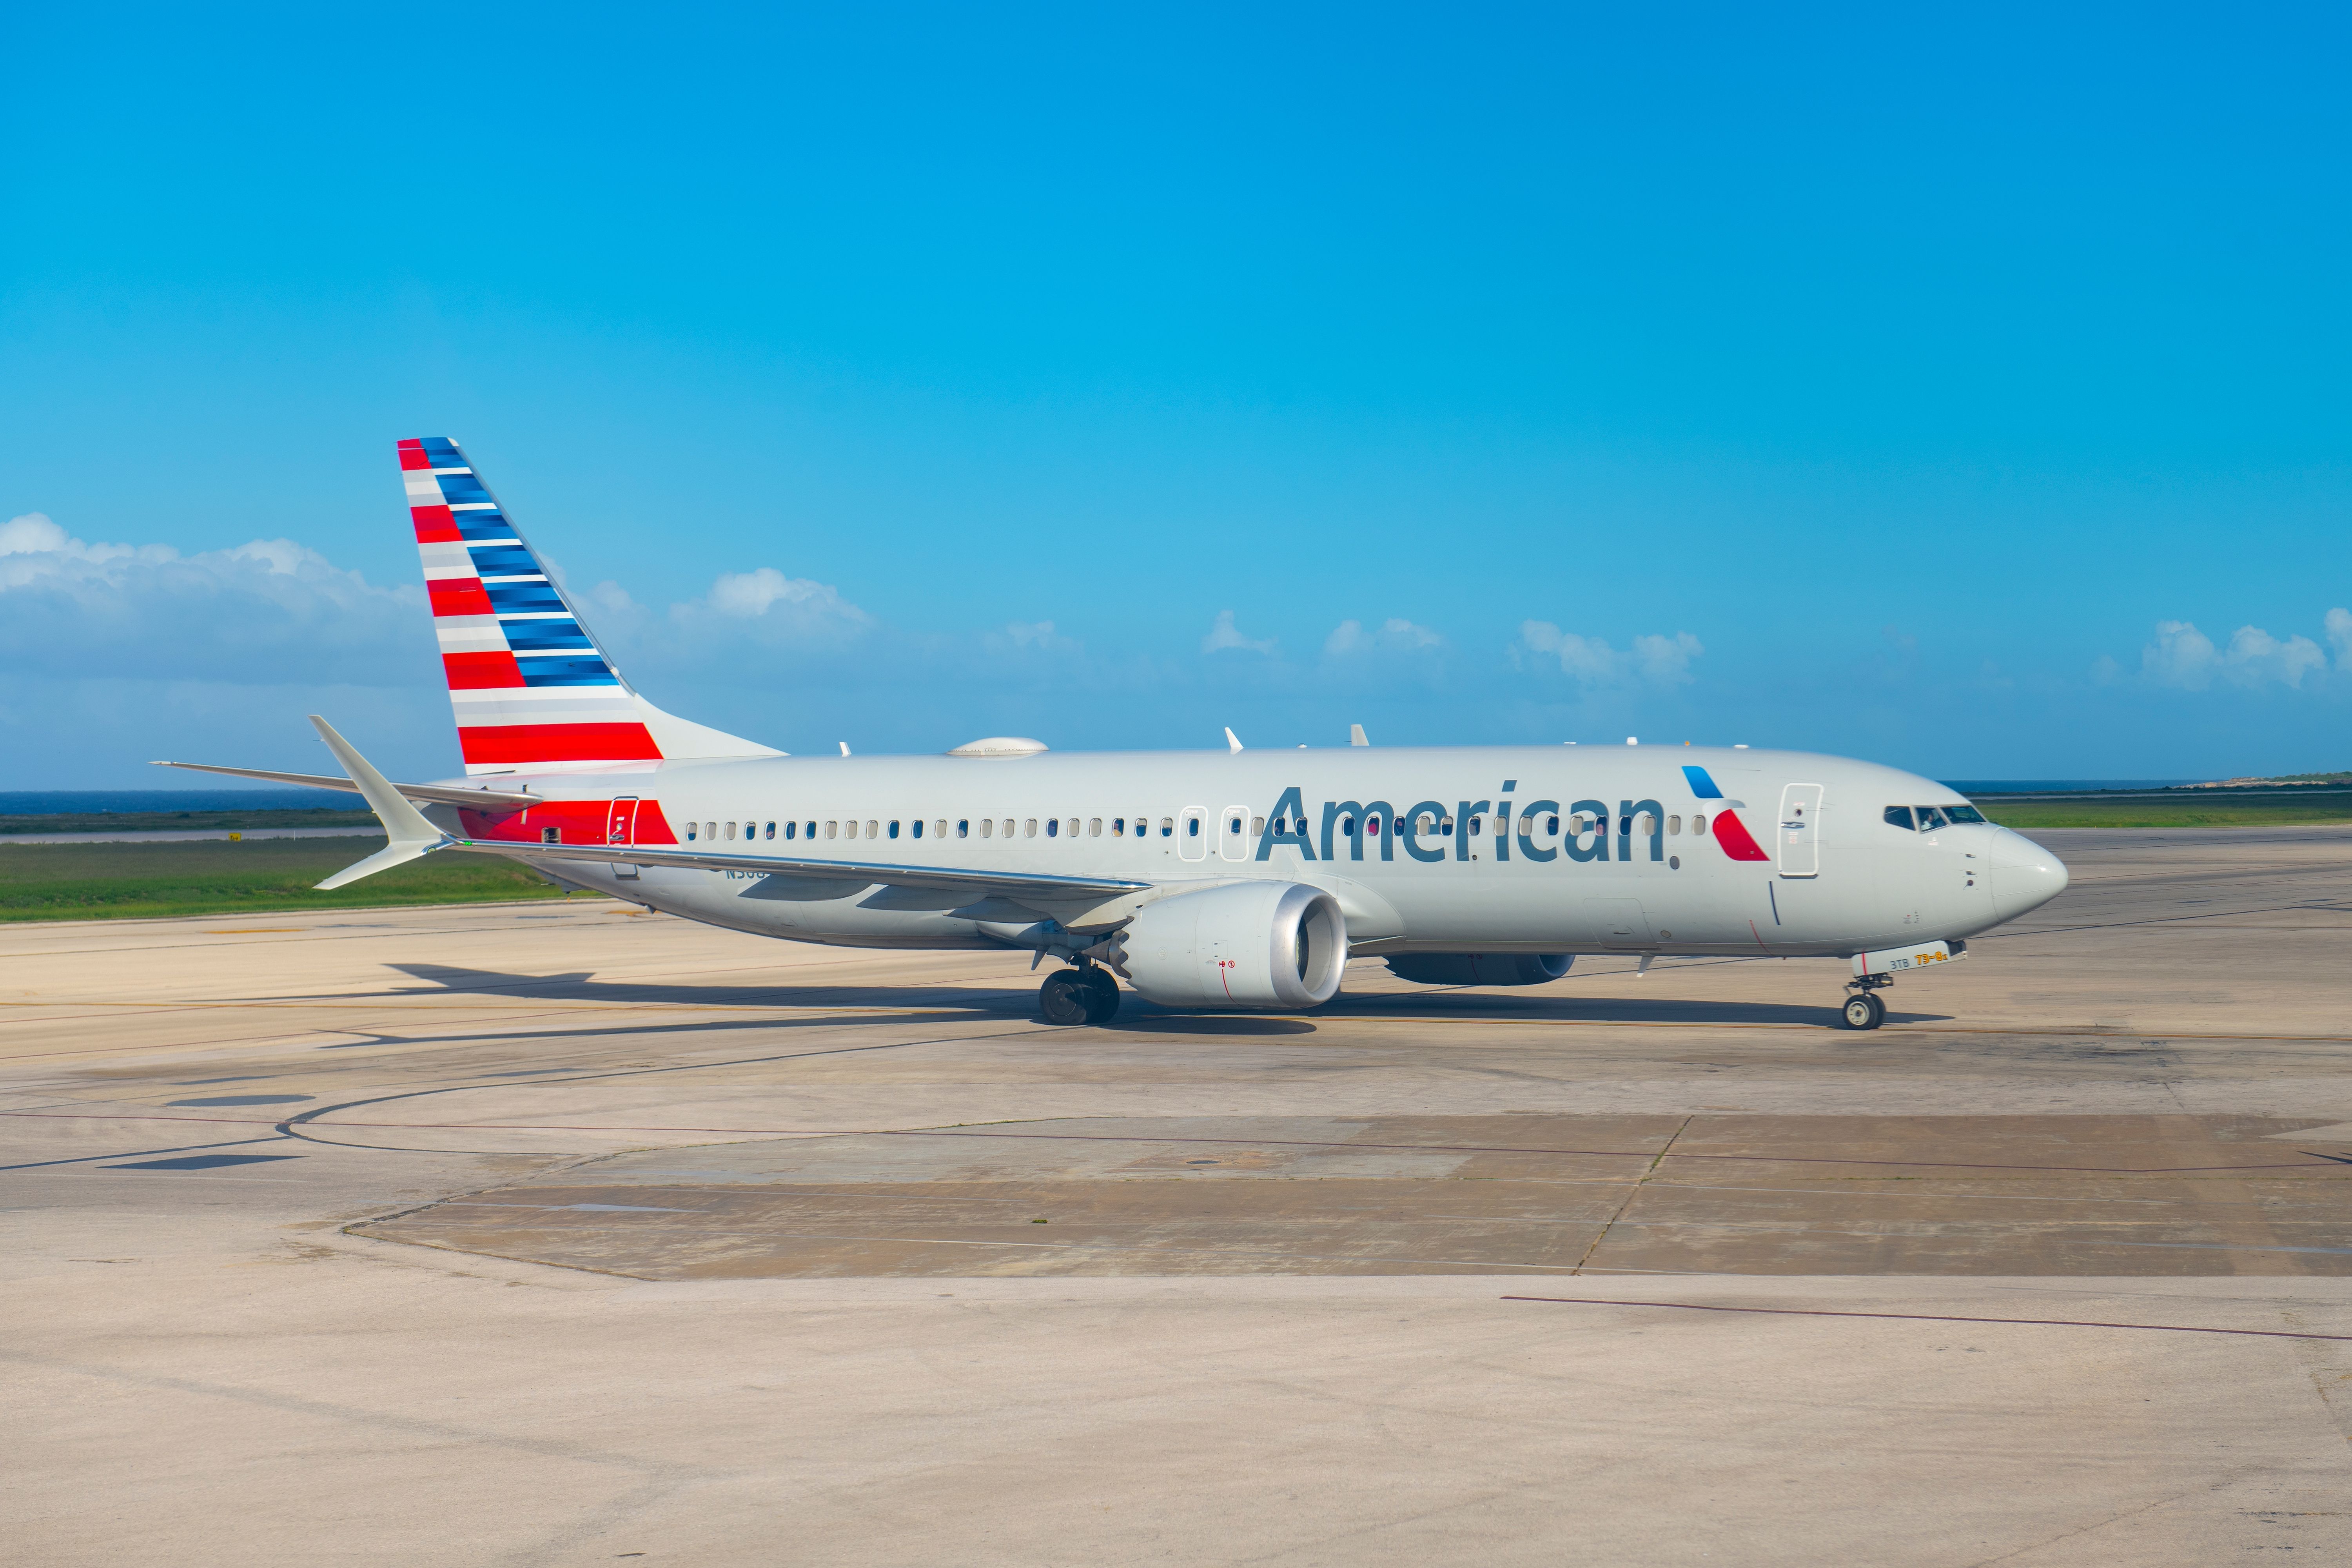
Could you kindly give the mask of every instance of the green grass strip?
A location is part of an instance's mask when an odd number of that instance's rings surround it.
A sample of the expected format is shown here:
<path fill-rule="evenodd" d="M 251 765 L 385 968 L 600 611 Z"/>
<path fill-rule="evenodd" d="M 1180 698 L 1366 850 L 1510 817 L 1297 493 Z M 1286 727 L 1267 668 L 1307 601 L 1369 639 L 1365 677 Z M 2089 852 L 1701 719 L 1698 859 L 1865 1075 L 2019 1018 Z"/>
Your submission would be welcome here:
<path fill-rule="evenodd" d="M 313 883 L 383 847 L 383 837 L 351 837 L 228 841 L 34 845 L 0 843 L 0 921 L 148 918 L 563 898 L 564 892 L 511 859 L 476 854 L 444 851 L 326 894 L 312 889 Z"/>

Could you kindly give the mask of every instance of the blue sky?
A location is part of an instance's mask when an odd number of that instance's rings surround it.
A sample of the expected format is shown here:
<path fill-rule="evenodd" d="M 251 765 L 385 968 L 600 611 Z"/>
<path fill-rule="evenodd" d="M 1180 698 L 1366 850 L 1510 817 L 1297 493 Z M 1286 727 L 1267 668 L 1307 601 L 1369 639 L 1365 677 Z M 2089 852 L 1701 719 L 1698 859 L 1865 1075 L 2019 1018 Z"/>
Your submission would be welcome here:
<path fill-rule="evenodd" d="M 1892 17 L 1881 10 L 1328 8 L 692 10 L 573 7 L 52 9 L 13 25 L 0 400 L 0 788 L 153 786 L 150 755 L 323 767 L 301 713 L 324 710 L 390 771 L 437 775 L 457 766 L 391 452 L 399 437 L 456 435 L 656 701 L 790 750 L 928 751 L 1007 731 L 1065 747 L 1339 743 L 1359 721 L 1381 742 L 1731 740 L 1860 753 L 1946 777 L 2210 775 L 2352 765 L 2347 25 L 2337 10 L 2010 9 Z"/>

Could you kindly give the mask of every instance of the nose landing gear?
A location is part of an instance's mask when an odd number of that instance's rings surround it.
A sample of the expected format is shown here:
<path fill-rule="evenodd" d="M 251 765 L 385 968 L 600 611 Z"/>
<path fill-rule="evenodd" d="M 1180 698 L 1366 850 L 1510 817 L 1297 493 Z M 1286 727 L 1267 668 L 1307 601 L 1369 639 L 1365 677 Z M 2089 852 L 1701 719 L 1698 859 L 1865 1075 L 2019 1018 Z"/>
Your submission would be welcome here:
<path fill-rule="evenodd" d="M 1056 1026 L 1103 1025 L 1110 1021 L 1119 1010 L 1121 994 L 1114 979 L 1102 969 L 1088 963 L 1085 967 L 1058 970 L 1046 978 L 1040 989 L 1040 1012 L 1046 1022 Z"/>
<path fill-rule="evenodd" d="M 1844 1026 L 1854 1030 L 1869 1030 L 1877 1028 L 1884 1023 L 1887 1011 L 1885 1004 L 1875 993 L 1892 985 L 1893 975 L 1881 973 L 1864 974 L 1847 983 L 1847 989 L 1852 993 L 1842 1007 L 1841 1018 Z"/>

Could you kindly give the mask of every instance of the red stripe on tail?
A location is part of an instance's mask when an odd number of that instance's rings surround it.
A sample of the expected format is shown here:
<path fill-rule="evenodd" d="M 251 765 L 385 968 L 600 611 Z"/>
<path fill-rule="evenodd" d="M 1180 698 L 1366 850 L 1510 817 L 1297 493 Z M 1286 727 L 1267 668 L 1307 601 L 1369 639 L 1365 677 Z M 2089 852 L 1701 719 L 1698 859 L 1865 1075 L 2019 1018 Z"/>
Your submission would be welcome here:
<path fill-rule="evenodd" d="M 433 614 L 436 616 L 490 616 L 495 612 L 479 578 L 429 579 L 426 584 Z"/>
<path fill-rule="evenodd" d="M 442 657 L 449 688 L 457 690 L 525 687 L 515 655 L 507 651 L 446 654 Z"/>
<path fill-rule="evenodd" d="M 480 726 L 459 729 L 462 755 L 467 764 L 521 764 L 564 762 L 660 760 L 661 753 L 645 726 L 638 722 Z"/>

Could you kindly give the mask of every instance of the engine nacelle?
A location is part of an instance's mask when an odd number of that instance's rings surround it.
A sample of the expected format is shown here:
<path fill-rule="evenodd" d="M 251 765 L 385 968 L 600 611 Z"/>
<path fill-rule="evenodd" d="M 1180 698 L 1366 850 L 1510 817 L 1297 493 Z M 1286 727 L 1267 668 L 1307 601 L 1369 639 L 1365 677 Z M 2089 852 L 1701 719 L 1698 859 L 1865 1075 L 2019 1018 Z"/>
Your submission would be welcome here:
<path fill-rule="evenodd" d="M 1411 983 L 1433 985 L 1472 985 L 1502 986 L 1539 984 L 1563 978 L 1573 963 L 1573 955 L 1450 953 L 1397 955 L 1386 961 L 1393 974 Z"/>
<path fill-rule="evenodd" d="M 1337 994 L 1348 952 L 1344 918 L 1334 896 L 1318 888 L 1289 882 L 1260 881 L 1230 884 L 1166 898 L 1144 906 L 1123 932 L 1123 963 L 1136 992 L 1162 1005 L 1297 1009 L 1320 1005 Z"/>

